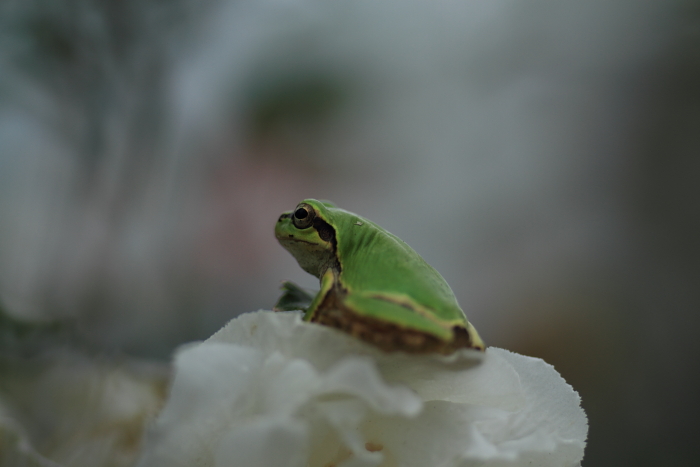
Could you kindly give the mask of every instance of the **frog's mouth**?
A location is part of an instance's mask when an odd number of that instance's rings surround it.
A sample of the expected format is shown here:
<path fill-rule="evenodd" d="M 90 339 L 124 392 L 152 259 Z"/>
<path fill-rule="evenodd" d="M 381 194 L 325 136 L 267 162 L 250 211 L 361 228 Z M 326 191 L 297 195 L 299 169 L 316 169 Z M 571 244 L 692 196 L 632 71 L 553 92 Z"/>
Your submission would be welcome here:
<path fill-rule="evenodd" d="M 300 239 L 293 237 L 293 235 L 289 234 L 288 237 L 284 237 L 278 238 L 279 241 L 284 242 L 289 242 L 302 243 L 314 246 L 318 245 L 317 244 L 312 242 Z"/>

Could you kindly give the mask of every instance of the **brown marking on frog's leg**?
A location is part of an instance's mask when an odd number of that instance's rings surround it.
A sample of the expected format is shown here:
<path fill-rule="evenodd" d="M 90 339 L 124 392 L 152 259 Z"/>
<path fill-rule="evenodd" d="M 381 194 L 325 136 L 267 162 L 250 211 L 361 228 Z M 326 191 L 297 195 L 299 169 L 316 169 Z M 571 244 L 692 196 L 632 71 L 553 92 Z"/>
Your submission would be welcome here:
<path fill-rule="evenodd" d="M 469 334 L 465 328 L 458 326 L 453 327 L 453 339 L 449 341 L 444 341 L 430 334 L 412 329 L 408 329 L 393 323 L 389 323 L 369 317 L 361 316 L 344 306 L 342 298 L 344 294 L 343 290 L 336 286 L 328 292 L 319 305 L 311 320 L 311 321 L 341 330 L 359 339 L 374 345 L 387 352 L 402 351 L 409 353 L 431 353 L 450 354 L 459 349 L 466 348 L 472 348 L 483 349 L 472 345 Z"/>

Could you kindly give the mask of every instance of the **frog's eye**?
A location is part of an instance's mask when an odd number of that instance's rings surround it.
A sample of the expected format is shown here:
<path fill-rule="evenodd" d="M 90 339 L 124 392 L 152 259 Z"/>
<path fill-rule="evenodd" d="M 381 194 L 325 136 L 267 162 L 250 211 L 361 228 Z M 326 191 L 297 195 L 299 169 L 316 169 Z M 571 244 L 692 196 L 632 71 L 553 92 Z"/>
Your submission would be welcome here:
<path fill-rule="evenodd" d="M 310 206 L 302 204 L 298 206 L 293 215 L 293 222 L 295 226 L 299 229 L 305 229 L 311 226 L 315 217 L 315 212 Z"/>

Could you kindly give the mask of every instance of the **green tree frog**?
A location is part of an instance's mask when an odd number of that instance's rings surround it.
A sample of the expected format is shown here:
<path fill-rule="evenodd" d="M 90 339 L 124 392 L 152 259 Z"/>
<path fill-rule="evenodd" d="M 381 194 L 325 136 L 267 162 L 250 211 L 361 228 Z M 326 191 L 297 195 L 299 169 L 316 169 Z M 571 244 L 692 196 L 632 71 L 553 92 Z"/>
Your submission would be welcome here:
<path fill-rule="evenodd" d="M 468 321 L 449 286 L 440 274 L 403 241 L 371 221 L 335 206 L 328 202 L 306 198 L 293 211 L 282 213 L 276 224 L 275 235 L 282 246 L 290 252 L 305 271 L 319 278 L 321 289 L 315 297 L 288 281 L 282 286 L 285 292 L 275 307 L 277 311 L 300 309 L 305 311 L 304 320 L 334 327 L 388 351 L 449 354 L 460 348 L 471 348 L 483 351 L 485 346 L 474 327 Z"/>

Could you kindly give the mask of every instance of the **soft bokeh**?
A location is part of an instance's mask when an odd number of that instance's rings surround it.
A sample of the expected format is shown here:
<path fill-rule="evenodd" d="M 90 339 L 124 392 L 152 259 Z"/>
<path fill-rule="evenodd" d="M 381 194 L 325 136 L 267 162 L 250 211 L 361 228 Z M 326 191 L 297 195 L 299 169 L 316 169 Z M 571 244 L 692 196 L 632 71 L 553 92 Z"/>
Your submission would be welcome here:
<path fill-rule="evenodd" d="M 109 367 L 124 358 L 145 358 L 161 369 L 177 344 L 210 336 L 234 315 L 273 305 L 281 279 L 316 285 L 275 241 L 271 231 L 278 215 L 306 197 L 325 198 L 369 218 L 405 240 L 443 274 L 486 343 L 545 359 L 579 391 L 591 425 L 584 466 L 696 465 L 700 460 L 698 341 L 693 333 L 700 322 L 700 3 L 694 0 L 432 1 L 209 0 L 205 1 L 7 0 L 0 4 L 0 299 L 4 313 L 0 320 L 1 382 L 0 412 L 25 423 L 26 434 L 39 450 L 44 426 L 64 426 L 59 413 L 54 424 L 33 426 L 26 407 L 4 381 L 19 381 L 13 362 L 79 354 L 74 363 L 100 355 Z M 88 366 L 94 379 L 102 382 L 99 366 Z"/>

